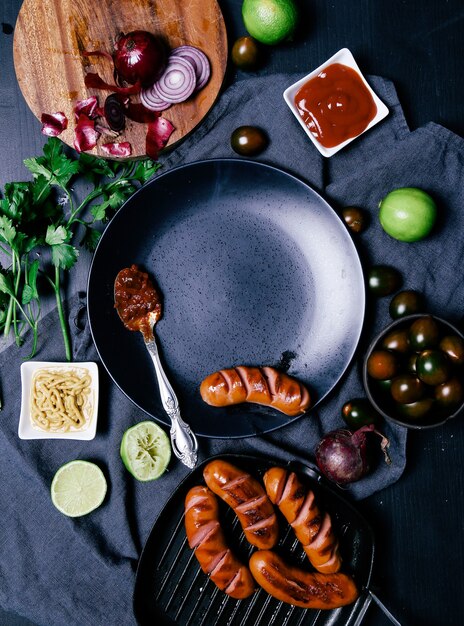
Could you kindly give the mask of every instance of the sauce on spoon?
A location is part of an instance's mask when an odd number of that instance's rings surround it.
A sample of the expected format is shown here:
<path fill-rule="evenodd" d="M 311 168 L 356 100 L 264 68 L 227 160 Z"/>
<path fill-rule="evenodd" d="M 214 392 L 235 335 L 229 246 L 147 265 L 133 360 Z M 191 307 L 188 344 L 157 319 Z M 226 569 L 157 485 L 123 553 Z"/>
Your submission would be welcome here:
<path fill-rule="evenodd" d="M 114 293 L 115 307 L 124 326 L 129 330 L 142 332 L 146 341 L 153 339 L 153 326 L 161 317 L 162 313 L 161 298 L 146 272 L 141 271 L 135 264 L 118 272 L 115 282 Z"/>

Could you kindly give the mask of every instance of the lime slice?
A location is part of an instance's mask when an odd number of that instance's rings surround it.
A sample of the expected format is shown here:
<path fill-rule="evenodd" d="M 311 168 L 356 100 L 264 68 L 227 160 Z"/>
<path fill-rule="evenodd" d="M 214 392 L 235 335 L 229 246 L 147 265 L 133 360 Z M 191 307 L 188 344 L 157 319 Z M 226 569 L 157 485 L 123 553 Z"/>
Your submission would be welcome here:
<path fill-rule="evenodd" d="M 74 517 L 86 515 L 101 505 L 106 494 L 107 486 L 105 476 L 99 467 L 93 463 L 81 460 L 74 460 L 60 467 L 54 477 L 51 486 L 51 496 L 52 502 L 59 511 L 67 516 Z"/>
<path fill-rule="evenodd" d="M 151 421 L 143 421 L 130 428 L 125 431 L 121 441 L 120 452 L 123 462 L 128 471 L 137 479 L 141 481 L 150 481 L 159 478 L 165 471 L 169 463 L 171 456 L 171 448 L 169 439 L 165 432 L 157 425 Z"/>

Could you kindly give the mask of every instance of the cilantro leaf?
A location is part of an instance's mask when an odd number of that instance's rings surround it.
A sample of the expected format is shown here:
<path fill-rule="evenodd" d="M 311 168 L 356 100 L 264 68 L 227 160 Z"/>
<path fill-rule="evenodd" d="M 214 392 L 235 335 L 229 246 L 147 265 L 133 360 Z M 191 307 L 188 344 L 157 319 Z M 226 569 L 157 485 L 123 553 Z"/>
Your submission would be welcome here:
<path fill-rule="evenodd" d="M 121 180 L 113 184 L 109 190 L 109 203 L 111 207 L 114 211 L 118 210 L 122 205 L 136 190 L 135 186 L 130 182 L 126 180 Z"/>
<path fill-rule="evenodd" d="M 15 220 L 19 220 L 28 215 L 31 208 L 31 184 L 27 182 L 13 182 L 11 183 L 6 183 L 4 191 L 5 199 L 9 206 L 3 206 L 5 214 Z"/>
<path fill-rule="evenodd" d="M 32 287 L 28 284 L 26 284 L 23 289 L 21 301 L 23 305 L 29 304 L 32 301 L 37 297 L 34 293 L 34 291 Z"/>
<path fill-rule="evenodd" d="M 27 304 L 34 300 L 38 300 L 39 296 L 37 288 L 37 277 L 40 263 L 39 260 L 35 260 L 28 268 L 27 277 L 28 283 L 24 287 L 22 295 L 22 303 Z"/>
<path fill-rule="evenodd" d="M 24 164 L 35 177 L 43 176 L 51 185 L 57 185 L 65 188 L 73 176 L 79 172 L 79 161 L 71 159 L 64 154 L 62 141 L 55 137 L 51 137 L 43 147 L 44 156 L 24 160 Z"/>
<path fill-rule="evenodd" d="M 99 204 L 93 205 L 91 208 L 91 214 L 94 218 L 94 221 L 105 221 L 106 219 L 106 213 L 109 206 L 109 200 L 105 200 L 105 201 Z"/>
<path fill-rule="evenodd" d="M 0 240 L 8 244 L 12 249 L 14 246 L 14 240 L 16 236 L 16 230 L 11 219 L 5 216 L 0 216 Z"/>
<path fill-rule="evenodd" d="M 80 245 L 84 247 L 90 251 L 95 251 L 96 247 L 101 236 L 100 232 L 94 228 L 87 226 L 83 237 L 80 243 Z"/>
<path fill-rule="evenodd" d="M 50 246 L 57 245 L 61 244 L 69 240 L 69 234 L 65 227 L 61 225 L 57 227 L 51 224 L 47 229 L 45 240 L 45 243 L 49 244 Z"/>
<path fill-rule="evenodd" d="M 62 243 L 60 244 L 51 245 L 52 262 L 55 267 L 57 267 L 68 270 L 75 264 L 78 258 L 79 254 L 79 250 L 70 244 Z"/>
<path fill-rule="evenodd" d="M 32 197 L 33 203 L 39 205 L 44 203 L 50 196 L 52 192 L 52 188 L 49 183 L 46 177 L 42 175 L 38 175 L 34 180 L 34 184 L 32 188 Z"/>
<path fill-rule="evenodd" d="M 114 169 L 109 162 L 104 159 L 93 156 L 83 152 L 79 157 L 79 172 L 90 180 L 95 184 L 101 177 L 114 178 L 115 174 Z"/>
<path fill-rule="evenodd" d="M 132 172 L 132 177 L 142 184 L 148 181 L 161 166 L 159 163 L 154 161 L 150 159 L 145 159 L 138 162 L 136 167 L 133 173 Z"/>
<path fill-rule="evenodd" d="M 7 294 L 14 297 L 13 279 L 11 273 L 5 274 L 0 271 L 0 292 Z"/>

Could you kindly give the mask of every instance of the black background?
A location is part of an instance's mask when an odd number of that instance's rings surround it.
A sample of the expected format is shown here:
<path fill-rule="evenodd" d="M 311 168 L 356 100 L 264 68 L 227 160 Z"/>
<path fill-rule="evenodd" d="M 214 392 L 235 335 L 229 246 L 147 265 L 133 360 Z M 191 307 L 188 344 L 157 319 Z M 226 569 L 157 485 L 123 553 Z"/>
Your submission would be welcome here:
<path fill-rule="evenodd" d="M 364 73 L 380 75 L 392 80 L 396 87 L 410 128 L 414 129 L 430 121 L 439 123 L 464 137 L 464 81 L 463 77 L 464 3 L 459 0 L 308 0 L 299 3 L 301 8 L 300 30 L 292 43 L 268 49 L 260 74 L 309 71 L 324 61 L 342 47 L 349 47 Z M 409 433 L 406 472 L 396 484 L 357 504 L 375 530 L 377 545 L 375 580 L 379 595 L 403 624 L 411 626 L 461 626 L 464 622 L 464 534 L 463 463 L 464 427 L 460 418 L 436 429 Z M 0 55 L 2 66 L 0 77 L 0 186 L 8 181 L 24 179 L 22 159 L 39 153 L 43 141 L 39 131 L 40 125 L 27 108 L 16 81 L 12 61 L 13 27 L 21 4 L 19 0 L 1 0 L 0 5 Z M 230 46 L 238 36 L 246 34 L 241 17 L 241 0 L 220 0 L 226 22 Z M 365 622 L 366 626 L 383 626 L 390 623 L 376 607 L 370 608 Z M 7 626 L 31 624 L 27 620 L 0 612 L 0 624 Z M 226 79 L 226 85 L 249 76 L 230 67 Z"/>

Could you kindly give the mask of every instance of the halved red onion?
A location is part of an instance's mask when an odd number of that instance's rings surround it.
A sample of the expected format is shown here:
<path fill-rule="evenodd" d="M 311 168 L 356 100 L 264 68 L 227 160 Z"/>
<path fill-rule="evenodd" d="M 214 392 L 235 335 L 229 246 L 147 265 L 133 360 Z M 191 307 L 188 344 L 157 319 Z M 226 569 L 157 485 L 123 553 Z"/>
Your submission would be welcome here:
<path fill-rule="evenodd" d="M 112 142 L 101 145 L 101 150 L 110 156 L 117 157 L 129 157 L 132 152 L 132 148 L 130 142 Z"/>
<path fill-rule="evenodd" d="M 45 135 L 52 137 L 58 136 L 67 128 L 68 124 L 68 120 L 66 116 L 63 112 L 58 112 L 50 114 L 44 113 L 41 116 L 41 121 L 42 125 L 41 132 Z"/>
<path fill-rule="evenodd" d="M 125 128 L 126 118 L 124 107 L 124 105 L 121 101 L 122 97 L 117 94 L 111 94 L 106 97 L 104 108 L 104 116 L 110 128 L 120 133 Z"/>
<path fill-rule="evenodd" d="M 148 124 L 148 129 L 146 137 L 146 155 L 157 161 L 159 151 L 166 145 L 171 135 L 175 128 L 171 122 L 165 118 L 159 116 L 155 121 Z"/>
<path fill-rule="evenodd" d="M 90 96 L 89 98 L 82 100 L 77 101 L 74 107 L 74 112 L 76 121 L 78 121 L 80 114 L 84 114 L 92 119 L 97 117 L 98 101 L 96 96 Z"/>
<path fill-rule="evenodd" d="M 99 135 L 95 128 L 95 122 L 83 113 L 79 117 L 75 130 L 74 148 L 79 152 L 90 150 L 96 146 Z"/>
<path fill-rule="evenodd" d="M 194 91 L 196 87 L 196 77 L 194 68 L 191 62 L 179 56 L 175 57 L 170 55 L 166 69 L 159 79 L 152 87 L 153 92 L 161 99 L 171 103 L 179 103 L 185 101 Z"/>
<path fill-rule="evenodd" d="M 193 65 L 196 77 L 196 87 L 195 91 L 197 91 L 205 85 L 209 79 L 211 71 L 209 59 L 203 51 L 196 47 L 188 45 L 184 45 L 174 49 L 171 53 L 170 57 L 181 57 L 189 61 Z"/>
<path fill-rule="evenodd" d="M 161 98 L 153 91 L 152 87 L 141 90 L 140 97 L 141 103 L 148 109 L 152 111 L 161 111 L 165 110 L 171 106 L 171 103 Z"/>

